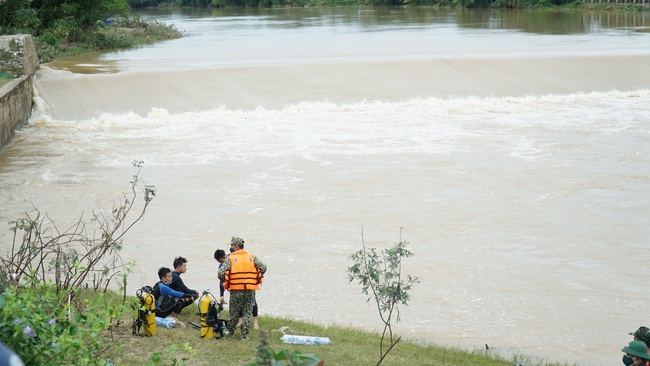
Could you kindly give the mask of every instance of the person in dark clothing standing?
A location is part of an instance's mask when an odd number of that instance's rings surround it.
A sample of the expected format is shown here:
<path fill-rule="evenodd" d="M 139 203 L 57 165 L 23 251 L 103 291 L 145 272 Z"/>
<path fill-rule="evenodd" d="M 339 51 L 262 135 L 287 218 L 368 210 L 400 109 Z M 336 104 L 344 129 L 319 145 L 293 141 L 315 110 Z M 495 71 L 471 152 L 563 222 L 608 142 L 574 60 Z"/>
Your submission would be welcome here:
<path fill-rule="evenodd" d="M 172 281 L 169 287 L 173 290 L 187 294 L 194 294 L 190 297 L 185 299 L 183 306 L 184 308 L 192 304 L 199 298 L 199 294 L 197 290 L 190 289 L 186 286 L 181 278 L 181 274 L 185 273 L 187 269 L 187 259 L 180 256 L 175 259 L 173 263 L 174 269 L 171 273 L 172 277 Z"/>
<path fill-rule="evenodd" d="M 217 249 L 214 254 L 214 258 L 216 259 L 219 264 L 219 269 L 221 268 L 227 257 L 225 251 L 221 249 Z M 224 302 L 224 297 L 225 291 L 222 280 L 219 280 L 219 303 L 223 304 Z M 217 278 L 218 276 L 218 271 L 217 273 Z"/>

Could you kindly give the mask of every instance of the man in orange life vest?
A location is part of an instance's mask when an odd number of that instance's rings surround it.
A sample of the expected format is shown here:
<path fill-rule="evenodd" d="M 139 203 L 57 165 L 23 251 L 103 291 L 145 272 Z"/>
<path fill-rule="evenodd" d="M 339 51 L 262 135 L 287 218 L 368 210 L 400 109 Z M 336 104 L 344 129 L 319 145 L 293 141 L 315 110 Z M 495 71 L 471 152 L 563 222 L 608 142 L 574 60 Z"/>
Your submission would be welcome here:
<path fill-rule="evenodd" d="M 255 291 L 259 289 L 259 284 L 263 281 L 263 276 L 267 269 L 266 265 L 254 255 L 244 250 L 244 239 L 237 237 L 232 237 L 231 242 L 231 248 L 235 250 L 228 257 L 219 269 L 218 274 L 219 279 L 223 282 L 224 287 L 230 292 L 229 309 L 229 318 L 228 325 L 229 335 L 233 336 L 238 322 L 239 314 L 242 313 L 241 340 L 247 340 L 252 324 L 253 303 L 255 299 Z"/>

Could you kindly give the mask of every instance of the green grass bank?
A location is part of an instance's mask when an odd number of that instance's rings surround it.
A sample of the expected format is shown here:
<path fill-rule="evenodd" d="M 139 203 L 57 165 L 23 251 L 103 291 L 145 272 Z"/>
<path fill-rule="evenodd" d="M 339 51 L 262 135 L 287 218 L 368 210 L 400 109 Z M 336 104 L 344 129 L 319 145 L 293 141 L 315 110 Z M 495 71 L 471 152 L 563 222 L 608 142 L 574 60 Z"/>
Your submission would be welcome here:
<path fill-rule="evenodd" d="M 178 362 L 185 358 L 184 364 L 190 366 L 202 366 L 223 365 L 238 366 L 253 362 L 261 331 L 266 332 L 269 348 L 276 352 L 282 350 L 314 355 L 324 361 L 325 365 L 356 366 L 376 365 L 379 359 L 380 335 L 357 329 L 335 325 L 323 326 L 286 318 L 261 315 L 259 318 L 260 330 L 251 330 L 250 341 L 240 341 L 238 329 L 234 338 L 214 339 L 201 339 L 198 329 L 188 326 L 186 328 L 176 327 L 172 329 L 157 327 L 157 335 L 150 337 L 130 336 L 130 319 L 124 319 L 124 335 L 120 342 L 123 346 L 121 354 L 113 359 L 115 365 L 144 365 L 156 351 L 167 355 L 171 344 L 188 345 L 192 351 L 179 347 L 168 360 L 170 363 L 174 359 Z M 385 366 L 424 365 L 436 366 L 447 365 L 468 366 L 472 365 L 495 366 L 510 366 L 520 363 L 530 366 L 558 366 L 566 364 L 548 362 L 523 355 L 518 355 L 508 360 L 490 350 L 467 350 L 459 348 L 434 345 L 426 342 L 401 341 L 391 351 L 381 364 Z M 327 337 L 333 342 L 329 345 L 302 345 L 286 344 L 281 341 L 282 334 L 291 334 Z M 198 306 L 190 306 L 180 314 L 179 319 L 184 322 L 192 321 L 198 323 Z M 227 312 L 222 312 L 220 318 L 227 318 Z M 394 329 L 399 331 L 399 322 Z"/>

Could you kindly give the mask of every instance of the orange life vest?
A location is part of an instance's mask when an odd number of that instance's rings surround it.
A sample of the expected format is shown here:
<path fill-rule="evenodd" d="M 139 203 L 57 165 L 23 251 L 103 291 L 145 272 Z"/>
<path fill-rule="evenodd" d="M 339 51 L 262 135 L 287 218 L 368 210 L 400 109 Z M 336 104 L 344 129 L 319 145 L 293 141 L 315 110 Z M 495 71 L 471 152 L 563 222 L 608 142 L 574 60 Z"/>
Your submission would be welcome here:
<path fill-rule="evenodd" d="M 262 273 L 255 267 L 254 256 L 242 249 L 230 254 L 229 258 L 231 263 L 231 268 L 226 271 L 225 280 L 223 283 L 225 289 L 232 290 L 259 290 L 259 285 L 262 281 Z"/>

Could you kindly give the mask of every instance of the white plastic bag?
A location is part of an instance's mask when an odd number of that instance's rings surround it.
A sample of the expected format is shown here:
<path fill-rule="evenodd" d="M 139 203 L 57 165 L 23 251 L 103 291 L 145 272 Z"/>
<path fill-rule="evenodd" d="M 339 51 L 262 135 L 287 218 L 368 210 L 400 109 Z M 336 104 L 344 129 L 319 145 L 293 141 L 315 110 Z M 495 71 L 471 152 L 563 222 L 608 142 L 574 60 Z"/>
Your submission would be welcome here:
<path fill-rule="evenodd" d="M 160 326 L 168 328 L 174 328 L 174 327 L 176 324 L 176 319 L 171 317 L 164 318 L 158 317 L 156 317 L 156 323 L 159 327 Z"/>
<path fill-rule="evenodd" d="M 326 337 L 318 337 L 298 335 L 283 335 L 281 339 L 284 343 L 301 344 L 322 345 L 326 345 L 332 342 Z"/>

